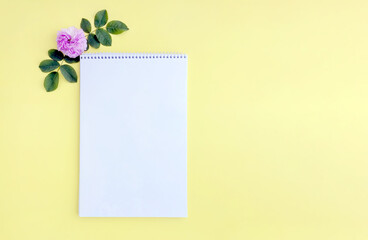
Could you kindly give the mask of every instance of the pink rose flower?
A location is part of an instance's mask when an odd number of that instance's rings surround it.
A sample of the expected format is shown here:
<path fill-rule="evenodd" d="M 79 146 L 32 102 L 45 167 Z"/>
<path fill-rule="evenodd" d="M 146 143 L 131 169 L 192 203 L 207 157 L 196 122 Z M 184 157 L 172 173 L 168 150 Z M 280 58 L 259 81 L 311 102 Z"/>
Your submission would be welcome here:
<path fill-rule="evenodd" d="M 86 49 L 87 47 L 87 41 L 85 37 L 84 33 L 82 29 L 78 29 L 74 27 L 70 27 L 66 29 L 60 29 L 62 30 L 57 33 L 57 49 L 63 53 L 71 58 L 75 58 L 82 54 Z"/>

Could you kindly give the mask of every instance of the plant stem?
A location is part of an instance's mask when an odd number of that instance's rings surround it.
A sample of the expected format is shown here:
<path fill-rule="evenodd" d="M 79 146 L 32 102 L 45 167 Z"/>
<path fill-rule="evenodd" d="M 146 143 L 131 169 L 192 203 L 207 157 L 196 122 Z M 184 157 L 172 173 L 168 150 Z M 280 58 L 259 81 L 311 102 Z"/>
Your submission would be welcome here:
<path fill-rule="evenodd" d="M 85 37 L 89 37 L 87 36 L 91 33 L 95 33 L 97 29 L 92 30 L 90 33 L 85 34 Z"/>
<path fill-rule="evenodd" d="M 61 60 L 60 62 L 60 66 L 58 67 L 57 72 L 59 72 L 60 68 L 62 65 L 64 60 Z"/>

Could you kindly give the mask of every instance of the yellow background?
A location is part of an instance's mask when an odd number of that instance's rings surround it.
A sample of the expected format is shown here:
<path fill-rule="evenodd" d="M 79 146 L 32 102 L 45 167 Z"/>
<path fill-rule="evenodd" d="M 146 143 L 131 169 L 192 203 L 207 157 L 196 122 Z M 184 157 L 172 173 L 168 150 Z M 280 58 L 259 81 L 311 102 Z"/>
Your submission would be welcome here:
<path fill-rule="evenodd" d="M 368 239 L 368 0 L 299 0 L 245 0 L 115 1 L 92 0 L 34 1 L 1 0 L 0 63 L 0 239 L 54 240 L 95 239 L 189 239 L 311 240 Z M 78 26 L 82 17 L 92 20 L 95 13 L 104 8 L 108 10 L 110 19 L 123 20 L 131 30 L 121 35 L 113 36 L 113 47 L 102 47 L 97 51 L 142 52 L 185 52 L 189 57 L 188 98 L 188 195 L 189 217 L 185 219 L 165 218 L 82 218 L 78 217 L 79 125 L 79 84 L 70 84 L 61 77 L 59 87 L 55 92 L 46 93 L 42 86 L 45 75 L 38 68 L 39 61 L 47 58 L 47 50 L 56 47 L 55 38 L 58 30 L 71 26 Z"/>

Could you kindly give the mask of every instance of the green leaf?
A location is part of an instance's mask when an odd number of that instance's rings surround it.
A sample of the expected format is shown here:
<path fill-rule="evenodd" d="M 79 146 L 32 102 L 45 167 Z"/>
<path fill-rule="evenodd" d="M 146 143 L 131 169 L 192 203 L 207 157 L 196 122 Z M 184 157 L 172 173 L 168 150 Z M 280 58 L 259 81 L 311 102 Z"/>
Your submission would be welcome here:
<path fill-rule="evenodd" d="M 85 51 L 88 51 L 89 50 L 89 46 L 88 41 L 87 39 L 87 47 Z"/>
<path fill-rule="evenodd" d="M 59 80 L 59 76 L 58 72 L 50 72 L 45 78 L 44 83 L 44 87 L 47 92 L 50 92 L 55 90 L 58 86 Z"/>
<path fill-rule="evenodd" d="M 106 30 L 102 29 L 98 29 L 97 28 L 96 33 L 97 38 L 102 45 L 107 46 L 111 46 L 112 41 L 111 36 Z"/>
<path fill-rule="evenodd" d="M 65 56 L 64 60 L 66 61 L 64 62 L 71 63 L 76 63 L 80 61 L 80 56 L 79 56 L 75 58 L 71 58 L 67 56 Z"/>
<path fill-rule="evenodd" d="M 89 33 L 91 32 L 91 24 L 87 19 L 83 18 L 82 19 L 80 25 L 80 26 L 83 30 L 84 32 Z"/>
<path fill-rule="evenodd" d="M 127 26 L 122 22 L 120 21 L 114 20 L 109 22 L 106 27 L 107 31 L 112 34 L 120 34 L 125 31 L 129 30 Z"/>
<path fill-rule="evenodd" d="M 48 72 L 52 71 L 60 66 L 60 65 L 57 61 L 53 60 L 44 60 L 40 63 L 39 68 L 40 68 L 42 72 Z"/>
<path fill-rule="evenodd" d="M 88 36 L 88 42 L 90 46 L 96 49 L 100 47 L 100 42 L 98 40 L 96 35 L 91 33 Z"/>
<path fill-rule="evenodd" d="M 64 57 L 63 53 L 59 51 L 56 49 L 50 49 L 48 52 L 49 57 L 54 60 L 59 61 L 63 59 Z"/>
<path fill-rule="evenodd" d="M 65 79 L 70 82 L 73 83 L 73 82 L 77 82 L 77 74 L 75 70 L 69 65 L 62 65 L 60 68 L 60 70 Z"/>
<path fill-rule="evenodd" d="M 94 19 L 94 24 L 96 28 L 102 27 L 107 23 L 108 19 L 108 15 L 106 10 L 102 10 L 98 12 L 97 12 Z"/>

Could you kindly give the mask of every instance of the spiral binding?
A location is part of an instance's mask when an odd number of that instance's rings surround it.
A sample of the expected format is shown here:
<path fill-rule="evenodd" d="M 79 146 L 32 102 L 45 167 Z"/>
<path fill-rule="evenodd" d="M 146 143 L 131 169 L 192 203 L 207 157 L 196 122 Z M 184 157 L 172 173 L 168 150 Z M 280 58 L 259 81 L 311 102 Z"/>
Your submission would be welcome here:
<path fill-rule="evenodd" d="M 80 58 L 83 59 L 158 59 L 162 58 L 175 59 L 186 59 L 187 55 L 186 54 L 176 53 L 108 53 L 104 52 L 106 53 L 86 53 L 81 55 Z"/>

